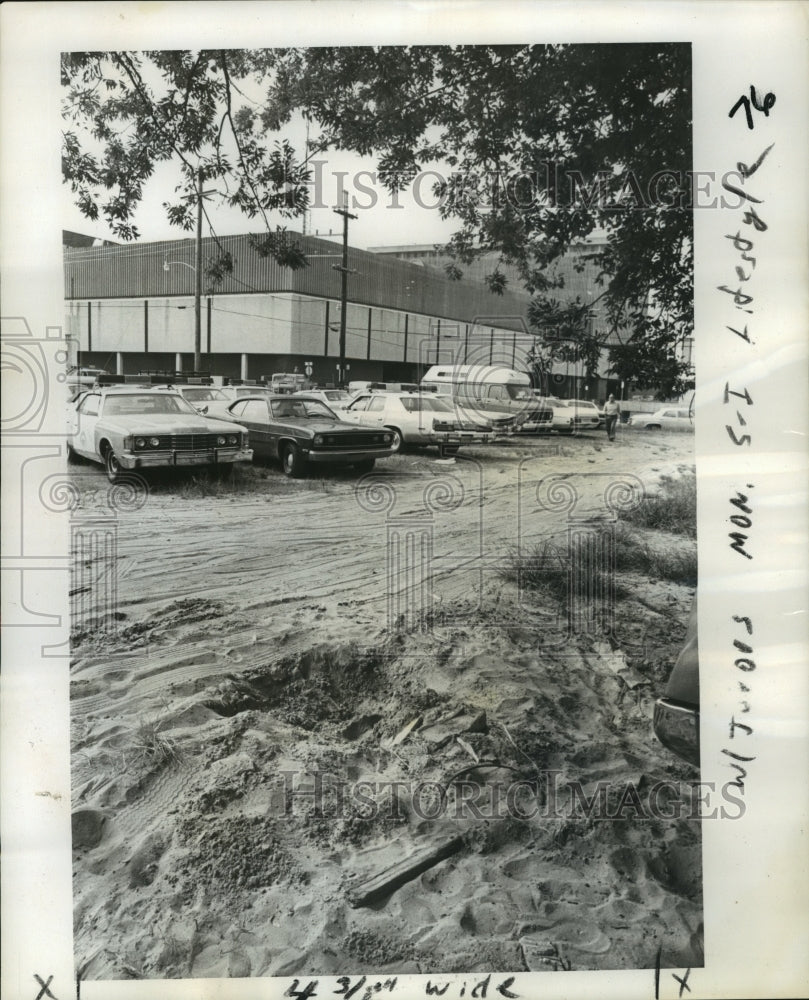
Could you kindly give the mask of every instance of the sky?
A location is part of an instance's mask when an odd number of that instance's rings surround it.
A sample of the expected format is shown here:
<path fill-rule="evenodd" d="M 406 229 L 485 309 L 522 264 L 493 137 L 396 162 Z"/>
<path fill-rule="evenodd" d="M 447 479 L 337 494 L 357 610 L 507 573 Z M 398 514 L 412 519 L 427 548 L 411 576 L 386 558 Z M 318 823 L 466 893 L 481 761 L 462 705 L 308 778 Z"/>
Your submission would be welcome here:
<path fill-rule="evenodd" d="M 432 190 L 437 176 L 428 170 L 407 189 L 395 196 L 390 195 L 376 177 L 376 159 L 342 151 L 328 151 L 313 155 L 309 165 L 312 171 L 309 211 L 305 223 L 307 233 L 328 237 L 330 232 L 336 240 L 342 239 L 342 217 L 334 213 L 334 208 L 341 205 L 343 192 L 348 193 L 350 211 L 358 217 L 350 220 L 349 244 L 363 249 L 378 246 L 445 243 L 459 224 L 441 219 Z M 144 190 L 143 201 L 133 221 L 140 233 L 139 242 L 189 238 L 194 234 L 169 224 L 163 202 L 172 197 L 179 178 L 177 164 L 159 164 Z M 206 200 L 207 211 L 216 232 L 220 236 L 263 231 L 260 218 L 249 219 L 214 196 Z M 95 237 L 121 242 L 100 217 L 97 221 L 88 220 L 76 206 L 69 188 L 65 185 L 63 228 Z M 306 147 L 307 135 L 304 120 L 297 115 L 281 132 L 268 136 L 268 142 L 286 138 L 301 157 Z M 304 218 L 291 219 L 270 215 L 272 224 L 280 224 L 292 231 L 302 231 Z M 203 236 L 210 235 L 203 221 Z"/>

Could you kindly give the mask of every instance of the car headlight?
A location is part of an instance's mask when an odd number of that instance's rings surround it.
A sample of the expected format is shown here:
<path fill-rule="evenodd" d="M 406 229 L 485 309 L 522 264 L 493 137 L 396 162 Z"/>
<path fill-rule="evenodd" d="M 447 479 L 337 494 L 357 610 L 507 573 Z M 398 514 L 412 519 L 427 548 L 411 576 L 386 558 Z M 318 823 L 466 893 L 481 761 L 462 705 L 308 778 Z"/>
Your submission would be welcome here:
<path fill-rule="evenodd" d="M 383 440 L 386 444 L 391 442 L 392 438 L 393 437 L 389 434 L 385 434 L 384 436 L 383 434 Z"/>
<path fill-rule="evenodd" d="M 137 437 L 135 440 L 135 448 L 145 448 L 147 443 L 145 438 Z"/>
<path fill-rule="evenodd" d="M 217 439 L 217 445 L 222 446 L 223 446 L 227 443 L 227 439 L 223 436 L 219 436 Z"/>
<path fill-rule="evenodd" d="M 152 437 L 148 440 L 151 447 L 156 448 L 160 446 L 160 439 L 157 437 Z"/>
<path fill-rule="evenodd" d="M 230 435 L 227 439 L 227 444 L 235 446 L 238 442 L 238 438 L 234 435 Z"/>
<path fill-rule="evenodd" d="M 316 445 L 321 445 L 324 443 L 324 439 L 322 435 L 317 434 L 314 436 L 313 443 Z"/>

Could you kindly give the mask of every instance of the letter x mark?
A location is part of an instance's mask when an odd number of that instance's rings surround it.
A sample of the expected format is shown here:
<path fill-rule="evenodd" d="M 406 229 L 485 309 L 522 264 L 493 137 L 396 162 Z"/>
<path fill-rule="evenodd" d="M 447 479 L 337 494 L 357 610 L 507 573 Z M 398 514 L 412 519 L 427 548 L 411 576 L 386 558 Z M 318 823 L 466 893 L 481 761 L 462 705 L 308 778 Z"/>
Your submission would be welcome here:
<path fill-rule="evenodd" d="M 34 977 L 40 985 L 41 987 L 40 991 L 35 999 L 36 1000 L 41 1000 L 42 997 L 46 996 L 51 998 L 51 1000 L 57 1000 L 50 991 L 48 987 L 53 978 L 53 975 L 49 976 L 45 983 L 40 976 L 35 974 Z"/>
<path fill-rule="evenodd" d="M 690 988 L 687 983 L 691 970 L 689 966 L 683 978 L 682 978 L 672 973 L 672 977 L 680 984 L 679 997 L 683 997 L 683 991 L 691 992 Z"/>

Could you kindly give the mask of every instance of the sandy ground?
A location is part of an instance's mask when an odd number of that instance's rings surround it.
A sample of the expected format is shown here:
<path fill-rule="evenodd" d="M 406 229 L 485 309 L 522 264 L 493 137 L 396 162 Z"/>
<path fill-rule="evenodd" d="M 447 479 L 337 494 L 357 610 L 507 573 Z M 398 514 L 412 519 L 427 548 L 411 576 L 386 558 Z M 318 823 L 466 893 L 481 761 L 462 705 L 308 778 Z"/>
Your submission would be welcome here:
<path fill-rule="evenodd" d="M 559 607 L 501 575 L 515 550 L 604 518 L 604 487 L 627 473 L 653 492 L 662 477 L 693 469 L 693 436 L 626 432 L 611 446 L 602 435 L 471 450 L 448 464 L 425 452 L 380 462 L 368 482 L 343 472 L 292 483 L 271 466 L 249 490 L 198 492 L 184 480 L 158 480 L 143 509 L 118 513 L 115 607 L 93 603 L 105 570 L 99 555 L 85 550 L 76 563 L 72 680 L 75 941 L 77 969 L 87 979 L 252 976 L 377 972 L 650 968 L 661 948 L 664 967 L 702 965 L 701 838 L 687 794 L 669 785 L 669 819 L 637 813 L 655 783 L 696 777 L 656 742 L 651 730 L 651 708 L 681 644 L 693 589 L 637 576 L 624 581 L 632 595 L 617 602 L 612 635 L 587 627 L 571 636 Z M 362 887 L 392 865 L 449 843 L 448 856 L 397 887 L 365 902 Z M 78 514 L 91 516 L 106 492 L 103 473 L 83 464 L 74 471 L 83 495 Z M 571 781 L 591 794 L 602 780 L 614 819 L 568 808 Z M 547 510 L 548 477 L 563 475 L 576 491 L 576 507 Z"/>

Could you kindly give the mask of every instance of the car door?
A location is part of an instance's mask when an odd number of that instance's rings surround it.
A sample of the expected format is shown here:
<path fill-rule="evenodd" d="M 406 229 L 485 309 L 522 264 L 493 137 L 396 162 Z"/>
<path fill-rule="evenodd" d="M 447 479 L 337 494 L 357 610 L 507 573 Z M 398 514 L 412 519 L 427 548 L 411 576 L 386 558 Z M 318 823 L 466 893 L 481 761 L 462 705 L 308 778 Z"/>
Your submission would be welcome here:
<path fill-rule="evenodd" d="M 240 424 L 248 430 L 250 446 L 255 456 L 274 457 L 276 453 L 272 450 L 268 404 L 266 400 L 249 398 L 235 401 L 228 409 L 229 414 Z"/>
<path fill-rule="evenodd" d="M 369 404 L 374 398 L 379 398 L 369 394 L 364 394 L 356 398 L 344 412 L 341 418 L 349 422 L 360 424 L 366 424 L 368 421 L 367 409 Z"/>
<path fill-rule="evenodd" d="M 101 397 L 99 393 L 89 392 L 83 396 L 76 410 L 76 422 L 72 442 L 72 446 L 75 452 L 85 457 L 98 460 L 100 456 L 96 455 L 95 433 L 101 409 Z"/>
<path fill-rule="evenodd" d="M 386 420 L 386 398 L 380 394 L 372 397 L 364 413 L 363 423 L 372 426 L 382 426 Z"/>

